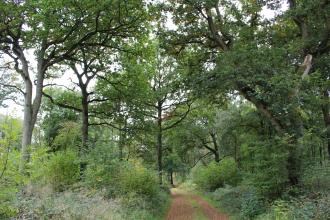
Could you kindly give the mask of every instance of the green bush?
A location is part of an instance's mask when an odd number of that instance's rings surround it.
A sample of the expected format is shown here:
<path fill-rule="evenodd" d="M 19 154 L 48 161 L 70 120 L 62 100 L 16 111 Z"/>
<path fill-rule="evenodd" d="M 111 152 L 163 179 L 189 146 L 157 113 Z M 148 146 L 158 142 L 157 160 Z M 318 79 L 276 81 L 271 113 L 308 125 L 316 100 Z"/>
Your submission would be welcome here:
<path fill-rule="evenodd" d="M 194 172 L 193 175 L 193 179 L 197 186 L 202 189 L 211 191 L 224 186 L 224 184 L 227 184 L 235 186 L 238 182 L 239 181 L 239 177 L 237 165 L 234 159 L 229 157 L 227 158 L 222 159 L 220 163 L 212 162 L 206 166 L 202 166 L 197 168 Z"/>
<path fill-rule="evenodd" d="M 119 172 L 118 187 L 120 194 L 126 194 L 133 193 L 142 196 L 153 197 L 160 190 L 155 173 L 142 166 L 140 163 L 137 162 L 133 163 L 129 163 L 125 164 Z"/>
<path fill-rule="evenodd" d="M 268 212 L 264 214 L 259 216 L 258 219 L 263 220 L 271 220 L 275 219 L 284 220 L 307 220 L 311 219 L 316 220 L 324 220 L 329 219 L 330 213 L 329 207 L 330 207 L 330 194 L 319 194 L 317 195 L 313 194 L 297 197 L 299 198 L 292 198 L 289 200 L 278 200 L 274 201 Z"/>
<path fill-rule="evenodd" d="M 100 145 L 91 150 L 91 151 L 87 157 L 87 168 L 84 174 L 84 179 L 87 186 L 98 189 L 105 188 L 110 195 L 114 193 L 116 184 L 118 180 L 118 174 L 121 167 L 120 162 L 116 157 L 116 155 L 113 150 L 113 146 L 104 146 Z"/>
<path fill-rule="evenodd" d="M 3 117 L 2 118 L 0 114 L 0 219 L 7 219 L 15 215 L 17 211 L 16 207 L 14 205 L 16 198 L 16 193 L 22 188 L 24 183 L 26 179 L 19 171 L 20 157 L 20 153 L 17 149 L 20 144 L 21 128 L 21 121 L 10 117 Z"/>
<path fill-rule="evenodd" d="M 85 175 L 85 180 L 88 186 L 95 188 L 102 188 L 106 189 L 108 196 L 119 196 L 127 194 L 136 194 L 136 196 L 147 196 L 152 197 L 160 190 L 155 173 L 145 167 L 138 161 L 120 161 L 111 154 L 111 148 L 102 147 L 98 147 L 89 154 L 88 165 Z"/>
<path fill-rule="evenodd" d="M 18 165 L 20 161 L 20 153 L 14 149 L 13 151 L 4 156 L 7 157 L 3 160 L 1 153 L 0 156 L 0 175 L 2 175 L 0 179 L 0 219 L 7 219 L 10 217 L 14 216 L 17 212 L 15 205 L 16 198 L 16 194 L 23 186 L 25 180 L 24 176 L 20 175 L 18 169 Z M 2 162 L 7 161 L 4 163 Z"/>
<path fill-rule="evenodd" d="M 77 182 L 79 178 L 79 162 L 76 153 L 72 151 L 62 151 L 49 155 L 41 149 L 34 155 L 35 159 L 32 160 L 31 169 L 31 178 L 33 182 L 43 184 L 50 184 L 56 191 L 60 191 L 64 190 L 69 186 Z"/>
<path fill-rule="evenodd" d="M 240 179 L 237 165 L 235 160 L 231 157 L 227 157 L 227 158 L 222 159 L 220 163 L 219 172 L 221 173 L 224 185 L 225 184 L 235 186 L 237 185 Z"/>
<path fill-rule="evenodd" d="M 253 187 L 255 187 L 260 194 L 271 199 L 276 198 L 281 195 L 283 191 L 287 185 L 288 181 L 288 150 L 288 146 L 283 143 L 285 141 L 278 140 L 278 143 L 266 142 L 268 141 L 257 142 L 250 146 L 244 146 L 243 150 L 243 157 L 245 157 L 245 161 L 242 165 L 242 167 L 250 167 L 244 174 L 244 184 Z"/>
<path fill-rule="evenodd" d="M 305 169 L 303 174 L 301 178 L 301 184 L 306 188 L 309 190 L 316 191 L 322 191 L 329 192 L 330 188 L 330 163 L 328 164 L 324 164 L 323 166 L 319 165 L 316 165 L 310 166 Z"/>
<path fill-rule="evenodd" d="M 252 219 L 256 216 L 264 212 L 265 211 L 265 207 L 264 200 L 258 195 L 256 191 L 250 188 L 250 190 L 243 192 L 241 196 L 241 204 L 240 215 L 244 218 L 248 219 Z"/>
<path fill-rule="evenodd" d="M 138 196 L 135 194 L 127 194 L 121 197 L 121 204 L 123 205 L 124 215 L 123 215 L 125 219 L 134 220 L 139 219 L 143 220 L 158 219 L 162 219 L 161 217 L 164 215 L 168 208 L 170 200 L 170 197 L 168 193 L 160 189 L 155 196 L 151 197 L 142 196 Z"/>
<path fill-rule="evenodd" d="M 264 202 L 261 197 L 257 194 L 255 189 L 250 187 L 244 187 L 242 186 L 234 187 L 226 185 L 224 188 L 220 188 L 215 191 L 211 194 L 212 199 L 218 202 L 219 206 L 224 210 L 229 213 L 242 219 L 251 219 L 264 211 L 265 207 Z"/>
<path fill-rule="evenodd" d="M 226 210 L 226 212 L 236 214 L 240 212 L 241 208 L 241 203 L 242 189 L 239 187 L 234 187 L 227 185 L 223 188 L 219 188 L 215 191 L 211 193 L 211 198 L 216 201 L 223 210 Z"/>

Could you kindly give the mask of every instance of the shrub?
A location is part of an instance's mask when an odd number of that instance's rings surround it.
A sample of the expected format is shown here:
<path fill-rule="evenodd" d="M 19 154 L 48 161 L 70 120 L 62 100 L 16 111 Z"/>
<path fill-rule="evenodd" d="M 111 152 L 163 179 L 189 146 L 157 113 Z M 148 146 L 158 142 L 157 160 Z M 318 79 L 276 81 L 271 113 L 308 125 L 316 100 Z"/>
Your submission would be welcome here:
<path fill-rule="evenodd" d="M 212 199 L 218 202 L 219 206 L 224 210 L 233 215 L 238 216 L 242 219 L 249 219 L 254 217 L 261 213 L 265 210 L 264 202 L 261 197 L 257 194 L 255 189 L 250 187 L 241 187 L 243 186 L 234 187 L 226 185 L 224 188 L 220 188 L 211 194 Z"/>
<path fill-rule="evenodd" d="M 16 194 L 23 186 L 25 180 L 24 176 L 20 174 L 18 170 L 18 166 L 20 161 L 20 154 L 17 150 L 13 150 L 7 154 L 3 155 L 0 154 L 0 219 L 6 219 L 16 214 L 17 210 L 14 205 L 16 198 Z M 4 160 L 2 156 L 6 157 Z"/>
<path fill-rule="evenodd" d="M 311 193 L 313 194 L 298 197 L 293 199 L 293 197 L 288 200 L 278 200 L 274 201 L 268 212 L 264 214 L 259 216 L 258 219 L 263 220 L 274 220 L 272 219 L 289 220 L 293 219 L 296 220 L 307 220 L 311 219 L 316 220 L 322 220 L 329 219 L 330 213 L 329 207 L 330 205 L 330 194 L 317 194 Z"/>
<path fill-rule="evenodd" d="M 81 141 L 81 136 L 80 138 L 81 132 L 80 125 L 77 123 L 72 121 L 68 121 L 61 124 L 61 128 L 58 130 L 58 134 L 55 137 L 51 146 L 51 147 L 53 151 L 64 150 L 77 150 L 77 146 L 79 145 Z"/>
<path fill-rule="evenodd" d="M 221 174 L 223 181 L 224 184 L 233 185 L 231 186 L 236 186 L 239 181 L 239 175 L 237 165 L 235 160 L 233 159 L 235 158 L 228 157 L 223 159 L 222 159 L 220 163 L 219 171 Z"/>
<path fill-rule="evenodd" d="M 90 187 L 99 189 L 102 188 L 106 188 L 108 194 L 111 195 L 114 193 L 116 184 L 118 180 L 118 174 L 121 166 L 120 163 L 112 149 L 114 148 L 110 146 L 98 146 L 92 149 L 87 158 L 87 168 L 84 174 L 85 183 Z"/>
<path fill-rule="evenodd" d="M 315 165 L 307 167 L 304 172 L 302 176 L 301 181 L 302 185 L 306 188 L 313 191 L 323 191 L 328 192 L 330 189 L 330 164 L 326 164 L 323 166 L 319 165 Z"/>
<path fill-rule="evenodd" d="M 119 201 L 111 199 L 105 199 L 98 193 L 92 193 L 92 192 L 80 189 L 75 192 L 71 191 L 67 191 L 58 193 L 51 193 L 52 189 L 47 188 L 47 186 L 41 187 L 40 186 L 36 187 L 30 186 L 30 189 L 19 195 L 19 200 L 17 205 L 19 210 L 19 214 L 16 219 L 59 219 L 67 220 L 76 219 L 88 219 L 111 220 L 119 220 L 126 219 L 121 216 L 121 206 Z"/>
<path fill-rule="evenodd" d="M 236 214 L 240 212 L 241 206 L 241 200 L 240 198 L 242 193 L 242 189 L 238 187 L 234 187 L 227 185 L 223 188 L 219 188 L 211 194 L 211 198 L 216 201 L 222 209 L 228 211 L 226 212 Z"/>
<path fill-rule="evenodd" d="M 204 190 L 209 190 L 211 191 L 224 186 L 224 184 L 235 185 L 238 183 L 239 179 L 237 164 L 233 158 L 227 157 L 229 158 L 226 158 L 222 159 L 220 163 L 212 162 L 205 167 L 199 167 L 194 171 L 193 175 L 193 179 L 195 183 L 196 183 L 198 187 Z"/>
<path fill-rule="evenodd" d="M 69 186 L 77 182 L 79 178 L 79 162 L 76 153 L 71 151 L 63 151 L 57 152 L 51 155 L 46 154 L 43 150 L 39 150 L 41 151 L 35 154 L 36 159 L 33 159 L 31 167 L 31 175 L 32 181 L 43 184 L 50 184 L 56 191 L 60 191 L 65 190 Z"/>
<path fill-rule="evenodd" d="M 157 219 L 161 219 L 160 217 L 167 211 L 170 199 L 169 194 L 160 189 L 157 194 L 152 197 L 138 196 L 135 194 L 127 194 L 121 198 L 121 203 L 123 206 L 123 211 L 124 209 L 123 215 L 125 219 L 130 219 L 134 220 L 139 219 L 144 220 Z"/>
<path fill-rule="evenodd" d="M 157 180 L 156 174 L 152 171 L 143 166 L 139 161 L 120 161 L 114 157 L 111 153 L 111 149 L 104 147 L 99 147 L 93 150 L 89 156 L 88 162 L 88 166 L 85 175 L 85 179 L 88 186 L 96 188 L 105 188 L 109 196 L 119 196 L 127 194 L 134 194 L 137 196 L 146 196 L 151 197 L 157 194 L 160 189 Z"/>
<path fill-rule="evenodd" d="M 125 164 L 119 172 L 118 185 L 119 190 L 120 194 L 127 194 L 131 193 L 136 194 L 140 196 L 144 196 L 151 197 L 158 193 L 156 192 L 160 190 L 155 173 L 142 166 L 140 163 L 136 162 L 134 163 L 129 163 Z"/>
<path fill-rule="evenodd" d="M 265 211 L 265 205 L 263 200 L 257 193 L 255 189 L 251 189 L 250 187 L 250 190 L 243 192 L 241 198 L 241 206 L 240 215 L 244 218 L 251 219 Z"/>
<path fill-rule="evenodd" d="M 268 141 L 257 142 L 252 146 L 245 147 L 243 151 L 243 156 L 246 157 L 245 162 L 241 165 L 244 167 L 250 167 L 245 173 L 245 184 L 256 188 L 259 193 L 266 197 L 271 199 L 280 196 L 287 184 L 288 180 L 288 171 L 287 167 L 288 155 L 287 145 L 281 140 L 276 140 L 278 141 L 273 143 Z"/>

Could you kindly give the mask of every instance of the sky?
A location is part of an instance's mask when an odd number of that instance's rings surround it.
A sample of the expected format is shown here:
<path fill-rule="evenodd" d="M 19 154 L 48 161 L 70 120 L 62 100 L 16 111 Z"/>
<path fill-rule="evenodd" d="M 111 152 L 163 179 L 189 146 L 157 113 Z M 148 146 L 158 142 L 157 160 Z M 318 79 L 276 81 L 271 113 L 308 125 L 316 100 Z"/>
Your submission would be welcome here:
<path fill-rule="evenodd" d="M 12 101 L 8 101 L 4 103 L 8 106 L 4 108 L 0 106 L 0 114 L 4 115 L 8 115 L 17 118 L 23 118 L 23 106 L 19 105 L 16 103 Z M 76 82 L 76 77 L 71 73 L 65 73 L 61 78 L 50 81 L 46 81 L 45 84 L 50 83 L 54 83 L 72 88 L 73 88 L 73 86 L 72 82 Z M 266 19 L 270 19 L 276 16 L 276 12 L 266 7 L 264 7 L 261 13 L 262 16 Z M 171 20 L 170 17 L 167 22 L 167 26 L 171 29 L 175 29 L 174 24 Z M 284 11 L 288 8 L 287 4 L 283 4 L 283 6 L 280 11 Z M 30 58 L 34 58 L 31 52 L 27 54 Z M 91 86 L 92 86 L 96 83 L 92 81 Z M 29 59 L 32 64 L 33 64 L 33 60 Z"/>

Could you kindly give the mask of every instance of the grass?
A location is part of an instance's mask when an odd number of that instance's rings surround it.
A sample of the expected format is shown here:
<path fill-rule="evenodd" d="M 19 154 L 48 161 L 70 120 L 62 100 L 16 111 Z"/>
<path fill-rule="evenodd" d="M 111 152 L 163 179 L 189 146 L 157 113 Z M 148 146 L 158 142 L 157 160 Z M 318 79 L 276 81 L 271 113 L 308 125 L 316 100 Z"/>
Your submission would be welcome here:
<path fill-rule="evenodd" d="M 208 219 L 204 214 L 202 210 L 202 207 L 200 206 L 196 200 L 192 199 L 191 198 L 190 202 L 193 208 L 194 208 L 194 209 L 195 214 L 196 212 L 195 217 L 196 215 L 195 220 L 208 220 Z"/>

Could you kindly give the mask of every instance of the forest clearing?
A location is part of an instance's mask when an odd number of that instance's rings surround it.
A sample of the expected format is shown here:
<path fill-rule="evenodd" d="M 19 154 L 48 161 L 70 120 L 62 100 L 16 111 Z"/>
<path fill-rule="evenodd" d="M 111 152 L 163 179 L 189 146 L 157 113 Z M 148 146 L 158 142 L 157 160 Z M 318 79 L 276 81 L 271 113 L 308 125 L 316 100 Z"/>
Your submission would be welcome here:
<path fill-rule="evenodd" d="M 330 220 L 330 0 L 0 0 L 0 220 L 209 220 Z"/>

